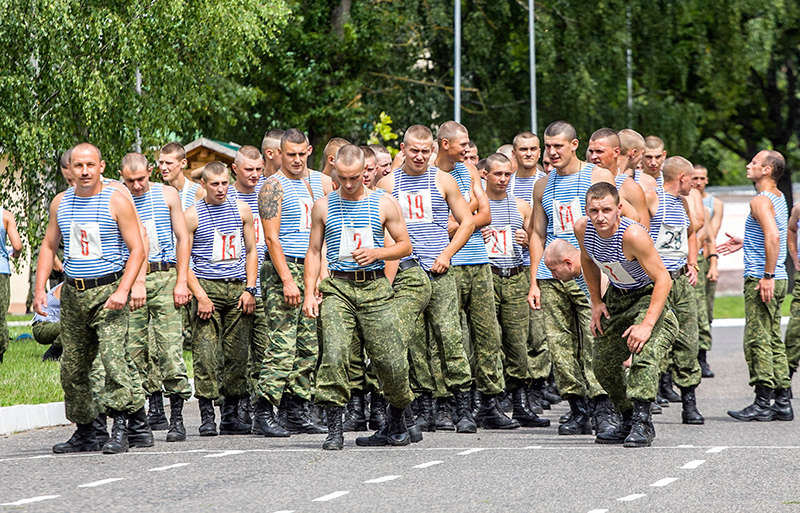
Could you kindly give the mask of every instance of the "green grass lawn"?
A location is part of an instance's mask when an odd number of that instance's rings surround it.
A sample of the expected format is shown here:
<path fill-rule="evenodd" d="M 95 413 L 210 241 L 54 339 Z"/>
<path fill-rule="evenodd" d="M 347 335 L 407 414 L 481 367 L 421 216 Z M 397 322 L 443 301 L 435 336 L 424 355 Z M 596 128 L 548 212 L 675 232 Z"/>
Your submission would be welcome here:
<path fill-rule="evenodd" d="M 743 296 L 720 296 L 715 298 L 714 311 L 714 319 L 733 318 L 744 318 L 744 303 Z M 792 296 L 788 295 L 785 299 L 782 305 L 782 316 L 788 316 L 789 314 Z"/>

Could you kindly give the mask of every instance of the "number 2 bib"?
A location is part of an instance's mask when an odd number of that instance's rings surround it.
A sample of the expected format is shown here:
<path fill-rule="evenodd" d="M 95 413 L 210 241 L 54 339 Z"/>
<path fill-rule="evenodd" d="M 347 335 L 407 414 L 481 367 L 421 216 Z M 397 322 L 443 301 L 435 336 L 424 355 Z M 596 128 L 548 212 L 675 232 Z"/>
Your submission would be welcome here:
<path fill-rule="evenodd" d="M 511 225 L 507 225 L 499 230 L 492 226 L 491 229 L 491 237 L 485 244 L 486 250 L 490 257 L 513 256 L 514 253 L 513 248 L 513 231 Z"/>
<path fill-rule="evenodd" d="M 159 255 L 161 251 L 156 225 L 154 219 L 150 219 L 148 220 L 144 220 L 143 223 L 145 229 L 149 240 L 149 248 L 148 257 L 151 258 Z"/>
<path fill-rule="evenodd" d="M 372 230 L 370 226 L 355 228 L 344 225 L 343 224 L 340 237 L 338 261 L 355 261 L 352 256 L 352 252 L 358 249 L 370 249 L 374 248 L 374 243 Z"/>
<path fill-rule="evenodd" d="M 240 250 L 240 235 L 238 231 L 230 234 L 223 234 L 215 228 L 214 232 L 212 256 L 212 262 L 217 263 L 224 263 L 228 264 L 235 263 L 241 257 Z"/>
<path fill-rule="evenodd" d="M 70 224 L 70 239 L 69 258 L 77 260 L 93 260 L 102 258 L 102 247 L 99 223 L 95 222 L 78 223 L 73 221 Z"/>
<path fill-rule="evenodd" d="M 686 258 L 688 255 L 688 239 L 686 227 L 676 227 L 662 223 L 655 245 L 657 251 L 662 257 L 671 258 Z"/>
<path fill-rule="evenodd" d="M 557 200 L 553 201 L 553 227 L 555 235 L 571 235 L 575 233 L 573 227 L 576 219 L 582 216 L 581 206 L 579 197 L 575 196 L 569 203 L 563 203 Z"/>
<path fill-rule="evenodd" d="M 432 224 L 433 220 L 433 215 L 431 195 L 431 191 L 427 189 L 423 190 L 410 192 L 404 191 L 399 191 L 398 197 L 402 213 L 407 224 L 424 223 Z"/>
<path fill-rule="evenodd" d="M 298 197 L 301 214 L 299 230 L 301 232 L 310 232 L 311 228 L 311 213 L 313 205 L 313 199 L 304 197 Z"/>
<path fill-rule="evenodd" d="M 631 277 L 629 273 L 625 270 L 619 262 L 601 262 L 592 257 L 592 258 L 595 263 L 606 275 L 613 284 L 622 285 L 632 285 L 638 283 L 635 279 Z"/>

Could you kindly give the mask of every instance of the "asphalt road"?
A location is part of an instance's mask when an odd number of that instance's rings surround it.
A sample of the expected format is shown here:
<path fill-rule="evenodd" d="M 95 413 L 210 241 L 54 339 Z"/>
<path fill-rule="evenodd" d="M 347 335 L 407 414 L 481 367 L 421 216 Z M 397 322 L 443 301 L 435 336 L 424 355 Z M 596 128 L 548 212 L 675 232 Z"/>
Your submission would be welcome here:
<path fill-rule="evenodd" d="M 714 328 L 715 345 L 708 358 L 717 377 L 704 381 L 697 393 L 700 411 L 707 417 L 704 426 L 682 426 L 678 403 L 654 417 L 658 436 L 651 448 L 633 449 L 595 444 L 592 436 L 557 436 L 557 418 L 568 409 L 564 402 L 545 414 L 554 424 L 546 429 L 523 428 L 509 432 L 480 431 L 476 434 L 426 433 L 423 442 L 404 448 L 357 449 L 352 432 L 347 434 L 345 451 L 321 451 L 324 435 L 304 435 L 278 440 L 246 436 L 205 438 L 197 436 L 199 421 L 196 402 L 187 407 L 188 442 L 173 444 L 164 443 L 165 432 L 158 432 L 156 446 L 115 456 L 98 454 L 52 455 L 51 446 L 70 437 L 73 427 L 43 429 L 0 438 L 0 508 L 4 511 L 205 511 L 311 512 L 440 511 L 655 512 L 800 512 L 800 422 L 742 423 L 727 417 L 726 410 L 741 408 L 753 401 L 741 346 L 741 328 Z"/>

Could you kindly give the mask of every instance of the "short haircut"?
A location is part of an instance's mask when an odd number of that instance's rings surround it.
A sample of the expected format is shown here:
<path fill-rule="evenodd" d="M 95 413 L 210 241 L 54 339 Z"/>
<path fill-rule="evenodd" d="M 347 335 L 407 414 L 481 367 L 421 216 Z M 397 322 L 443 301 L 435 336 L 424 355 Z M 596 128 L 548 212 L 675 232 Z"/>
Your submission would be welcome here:
<path fill-rule="evenodd" d="M 470 139 L 468 142 L 468 147 L 472 148 L 476 148 L 477 150 L 477 146 L 476 143 L 472 140 Z"/>
<path fill-rule="evenodd" d="M 480 159 L 476 165 L 476 168 L 480 171 L 482 171 L 486 169 L 486 158 L 482 159 Z"/>
<path fill-rule="evenodd" d="M 228 169 L 224 163 L 217 161 L 213 161 L 206 164 L 202 172 L 201 177 L 202 180 L 207 182 L 212 176 L 217 176 L 223 174 L 227 174 Z"/>
<path fill-rule="evenodd" d="M 763 158 L 762 166 L 770 166 L 772 169 L 771 177 L 776 183 L 783 174 L 785 169 L 785 160 L 781 153 L 774 150 L 765 150 L 767 155 Z"/>
<path fill-rule="evenodd" d="M 501 153 L 494 153 L 485 159 L 485 168 L 487 172 L 491 172 L 493 164 L 510 164 L 511 162 L 509 158 L 505 154 Z"/>
<path fill-rule="evenodd" d="M 363 154 L 365 159 L 369 159 L 370 158 L 375 159 L 376 157 L 375 153 L 369 146 L 363 145 L 359 147 Z"/>
<path fill-rule="evenodd" d="M 573 126 L 569 123 L 563 120 L 559 120 L 552 123 L 547 127 L 544 133 L 545 137 L 555 137 L 561 135 L 563 135 L 570 141 L 577 139 L 577 134 Z"/>
<path fill-rule="evenodd" d="M 177 142 L 170 142 L 162 147 L 160 153 L 165 154 L 173 155 L 179 160 L 186 159 L 186 152 L 184 146 Z"/>
<path fill-rule="evenodd" d="M 239 148 L 237 152 L 233 163 L 240 167 L 242 159 L 256 160 L 260 160 L 262 157 L 261 152 L 254 146 L 250 145 L 246 145 Z"/>
<path fill-rule="evenodd" d="M 262 140 L 261 147 L 261 151 L 265 156 L 268 149 L 276 150 L 274 149 L 279 149 L 280 145 L 281 138 L 284 134 L 284 130 L 280 129 L 273 129 L 266 132 Z"/>
<path fill-rule="evenodd" d="M 403 142 L 407 143 L 409 139 L 413 139 L 421 141 L 433 140 L 433 135 L 431 131 L 428 127 L 421 125 L 412 125 L 405 131 L 404 136 Z"/>
<path fill-rule="evenodd" d="M 523 131 L 525 132 L 518 133 L 514 138 L 512 142 L 513 148 L 516 149 L 521 145 L 521 140 L 526 139 L 530 139 L 534 138 L 538 140 L 538 135 L 528 131 Z"/>
<path fill-rule="evenodd" d="M 654 135 L 650 135 L 645 138 L 644 143 L 644 147 L 647 149 L 659 149 L 664 150 L 665 146 L 664 141 L 659 137 Z"/>
<path fill-rule="evenodd" d="M 700 164 L 694 164 L 694 166 L 693 166 L 695 170 L 703 170 L 707 172 L 708 171 L 706 167 L 704 165 Z"/>
<path fill-rule="evenodd" d="M 59 160 L 59 164 L 61 169 L 68 169 L 70 164 L 70 157 L 72 149 L 65 151 L 61 156 Z"/>
<path fill-rule="evenodd" d="M 499 153 L 504 155 L 505 156 L 510 160 L 512 157 L 513 146 L 510 144 L 504 144 L 497 149 L 496 153 Z"/>
<path fill-rule="evenodd" d="M 89 147 L 97 153 L 98 161 L 102 163 L 102 155 L 100 149 L 96 146 L 90 143 L 84 142 L 85 143 L 80 143 L 75 146 L 69 151 L 70 157 L 70 163 L 71 165 L 71 160 L 73 153 L 74 155 L 74 151 L 80 147 Z"/>
<path fill-rule="evenodd" d="M 671 182 L 677 179 L 680 173 L 690 173 L 694 170 L 692 164 L 686 159 L 680 156 L 673 156 L 666 159 L 665 160 L 662 166 L 661 172 L 664 182 Z"/>
<path fill-rule="evenodd" d="M 548 267 L 562 263 L 564 258 L 570 254 L 575 255 L 576 252 L 580 254 L 580 250 L 564 239 L 556 238 L 547 246 L 544 253 L 545 265 Z"/>
<path fill-rule="evenodd" d="M 282 135 L 280 144 L 282 149 L 286 143 L 299 144 L 309 144 L 309 140 L 305 133 L 295 128 L 291 128 Z"/>
<path fill-rule="evenodd" d="M 339 137 L 335 137 L 330 139 L 324 148 L 323 152 L 326 160 L 331 156 L 335 156 L 340 148 L 346 145 L 351 144 L 347 140 Z"/>
<path fill-rule="evenodd" d="M 593 133 L 590 138 L 590 142 L 603 139 L 608 139 L 610 144 L 614 147 L 620 147 L 621 143 L 620 138 L 616 131 L 609 128 L 600 128 Z"/>
<path fill-rule="evenodd" d="M 120 171 L 124 171 L 127 170 L 132 172 L 142 170 L 140 169 L 148 170 L 148 162 L 145 156 L 140 153 L 132 152 L 125 155 L 122 159 L 120 165 Z"/>
<path fill-rule="evenodd" d="M 461 134 L 468 134 L 468 131 L 465 126 L 460 123 L 453 121 L 447 121 L 441 125 L 437 131 L 437 141 L 441 141 L 445 139 L 449 140 L 454 138 Z"/>
<path fill-rule="evenodd" d="M 387 155 L 391 157 L 391 153 L 389 151 L 385 146 L 378 144 L 370 144 L 368 148 L 372 149 L 375 154 L 383 154 Z"/>
<path fill-rule="evenodd" d="M 643 149 L 645 142 L 643 137 L 637 131 L 630 129 L 624 129 L 617 132 L 620 140 L 620 149 L 622 155 L 628 155 L 631 150 L 636 149 Z"/>
<path fill-rule="evenodd" d="M 620 204 L 620 198 L 617 188 L 613 184 L 606 182 L 597 182 L 589 187 L 586 193 L 586 203 L 593 199 L 600 200 L 610 195 L 616 204 Z"/>
<path fill-rule="evenodd" d="M 344 166 L 351 166 L 357 164 L 363 168 L 364 164 L 364 154 L 361 148 L 352 144 L 348 144 L 339 148 L 335 156 L 335 163 Z"/>

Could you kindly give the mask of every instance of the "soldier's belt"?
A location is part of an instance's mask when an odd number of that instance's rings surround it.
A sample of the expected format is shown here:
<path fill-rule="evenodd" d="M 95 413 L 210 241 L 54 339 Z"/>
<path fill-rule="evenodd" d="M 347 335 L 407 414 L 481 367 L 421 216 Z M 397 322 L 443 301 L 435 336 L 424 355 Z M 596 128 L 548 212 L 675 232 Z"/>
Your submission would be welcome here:
<path fill-rule="evenodd" d="M 515 267 L 509 268 L 502 268 L 491 266 L 492 273 L 500 277 L 506 278 L 514 276 L 521 273 L 525 271 L 525 266 L 520 265 Z"/>
<path fill-rule="evenodd" d="M 419 267 L 420 265 L 419 261 L 416 259 L 409 259 L 404 261 L 400 262 L 398 272 L 402 272 L 414 267 Z"/>
<path fill-rule="evenodd" d="M 672 271 L 668 271 L 672 279 L 673 280 L 674 280 L 686 274 L 686 266 L 684 266 L 680 268 Z"/>
<path fill-rule="evenodd" d="M 148 262 L 147 273 L 159 272 L 168 271 L 171 269 L 176 267 L 176 263 L 164 262 Z"/>
<path fill-rule="evenodd" d="M 385 277 L 384 270 L 365 271 L 346 272 L 340 271 L 331 271 L 331 276 L 335 278 L 359 282 L 371 281 Z"/>
<path fill-rule="evenodd" d="M 304 265 L 305 258 L 301 257 L 293 257 L 285 255 L 284 254 L 284 258 L 287 263 L 294 263 Z M 270 261 L 271 261 L 270 255 L 268 251 L 266 251 L 265 254 L 265 260 Z"/>
<path fill-rule="evenodd" d="M 72 278 L 68 276 L 66 279 L 66 284 L 75 288 L 80 291 L 81 291 L 113 283 L 122 277 L 125 271 L 117 271 L 119 272 L 109 274 L 95 278 Z"/>

